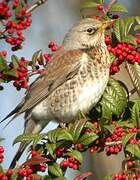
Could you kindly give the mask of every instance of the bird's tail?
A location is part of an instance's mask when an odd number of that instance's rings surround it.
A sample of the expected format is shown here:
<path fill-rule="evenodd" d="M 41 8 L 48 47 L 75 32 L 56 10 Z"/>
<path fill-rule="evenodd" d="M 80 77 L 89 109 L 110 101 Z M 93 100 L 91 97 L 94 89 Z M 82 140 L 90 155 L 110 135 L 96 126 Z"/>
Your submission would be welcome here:
<path fill-rule="evenodd" d="M 20 158 L 26 148 L 29 144 L 30 143 L 21 143 L 19 148 L 14 157 L 9 167 L 9 169 L 12 169 L 16 166 L 17 162 Z"/>
<path fill-rule="evenodd" d="M 25 126 L 24 124 L 25 128 L 24 126 L 25 130 L 24 128 L 24 134 L 33 134 L 41 132 L 48 123 L 49 122 L 45 121 L 43 123 L 42 119 L 41 121 L 34 120 L 32 116 L 31 117 L 31 112 L 29 111 L 30 112 L 26 112 L 25 115 Z M 17 152 L 16 153 L 16 154 L 11 163 L 9 168 L 14 168 L 16 166 L 17 162 L 20 158 L 26 148 L 30 143 L 31 142 L 24 142 L 26 143 L 21 143 L 19 148 Z"/>

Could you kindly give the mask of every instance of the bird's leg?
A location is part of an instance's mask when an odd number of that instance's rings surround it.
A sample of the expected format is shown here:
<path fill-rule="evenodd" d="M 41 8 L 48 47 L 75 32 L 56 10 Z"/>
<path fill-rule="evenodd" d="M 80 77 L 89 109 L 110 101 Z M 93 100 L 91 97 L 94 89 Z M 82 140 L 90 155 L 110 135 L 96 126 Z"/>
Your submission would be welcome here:
<path fill-rule="evenodd" d="M 60 125 L 59 126 L 62 128 L 66 128 L 66 123 L 62 122 L 58 124 Z"/>

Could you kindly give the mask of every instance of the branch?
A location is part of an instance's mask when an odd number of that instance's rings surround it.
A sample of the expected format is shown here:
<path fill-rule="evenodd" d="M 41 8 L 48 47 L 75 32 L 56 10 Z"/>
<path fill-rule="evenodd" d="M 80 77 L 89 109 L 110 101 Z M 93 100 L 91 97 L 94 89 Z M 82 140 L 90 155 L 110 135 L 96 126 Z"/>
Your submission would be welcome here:
<path fill-rule="evenodd" d="M 113 142 L 106 142 L 105 145 L 111 146 L 115 145 L 122 144 L 122 141 L 115 141 Z"/>
<path fill-rule="evenodd" d="M 27 13 L 31 12 L 43 4 L 49 0 L 39 0 L 36 2 L 28 9 L 27 10 L 26 12 L 29 12 Z M 3 35 L 6 31 L 5 27 L 1 32 L 0 30 L 0 36 Z"/>
<path fill-rule="evenodd" d="M 31 6 L 27 11 L 27 12 L 31 12 L 43 4 L 49 0 L 39 0 Z"/>

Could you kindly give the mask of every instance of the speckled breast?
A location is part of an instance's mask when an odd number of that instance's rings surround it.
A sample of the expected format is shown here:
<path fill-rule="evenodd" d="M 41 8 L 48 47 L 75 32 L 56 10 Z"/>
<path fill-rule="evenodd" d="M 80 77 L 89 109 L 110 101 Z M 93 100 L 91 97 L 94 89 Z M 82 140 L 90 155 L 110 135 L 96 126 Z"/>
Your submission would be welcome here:
<path fill-rule="evenodd" d="M 66 82 L 61 86 L 56 89 L 48 98 L 48 102 L 46 102 L 49 109 L 53 117 L 57 120 L 67 122 L 73 119 L 74 119 L 78 112 L 78 111 L 82 111 L 83 113 L 87 113 L 99 100 L 104 91 L 108 81 L 109 75 L 109 70 L 105 69 L 100 66 L 96 66 L 92 64 L 92 60 L 88 62 L 88 64 L 82 67 L 81 68 L 76 76 Z"/>

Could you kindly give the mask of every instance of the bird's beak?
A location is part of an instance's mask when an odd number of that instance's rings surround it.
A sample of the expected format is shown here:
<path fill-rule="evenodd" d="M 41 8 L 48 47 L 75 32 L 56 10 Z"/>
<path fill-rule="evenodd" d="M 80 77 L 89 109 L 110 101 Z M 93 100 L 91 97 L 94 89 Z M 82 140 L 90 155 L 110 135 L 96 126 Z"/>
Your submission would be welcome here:
<path fill-rule="evenodd" d="M 99 30 L 100 32 L 104 32 L 106 28 L 109 28 L 111 24 L 111 21 L 107 20 L 109 21 L 103 21 L 101 26 Z"/>

